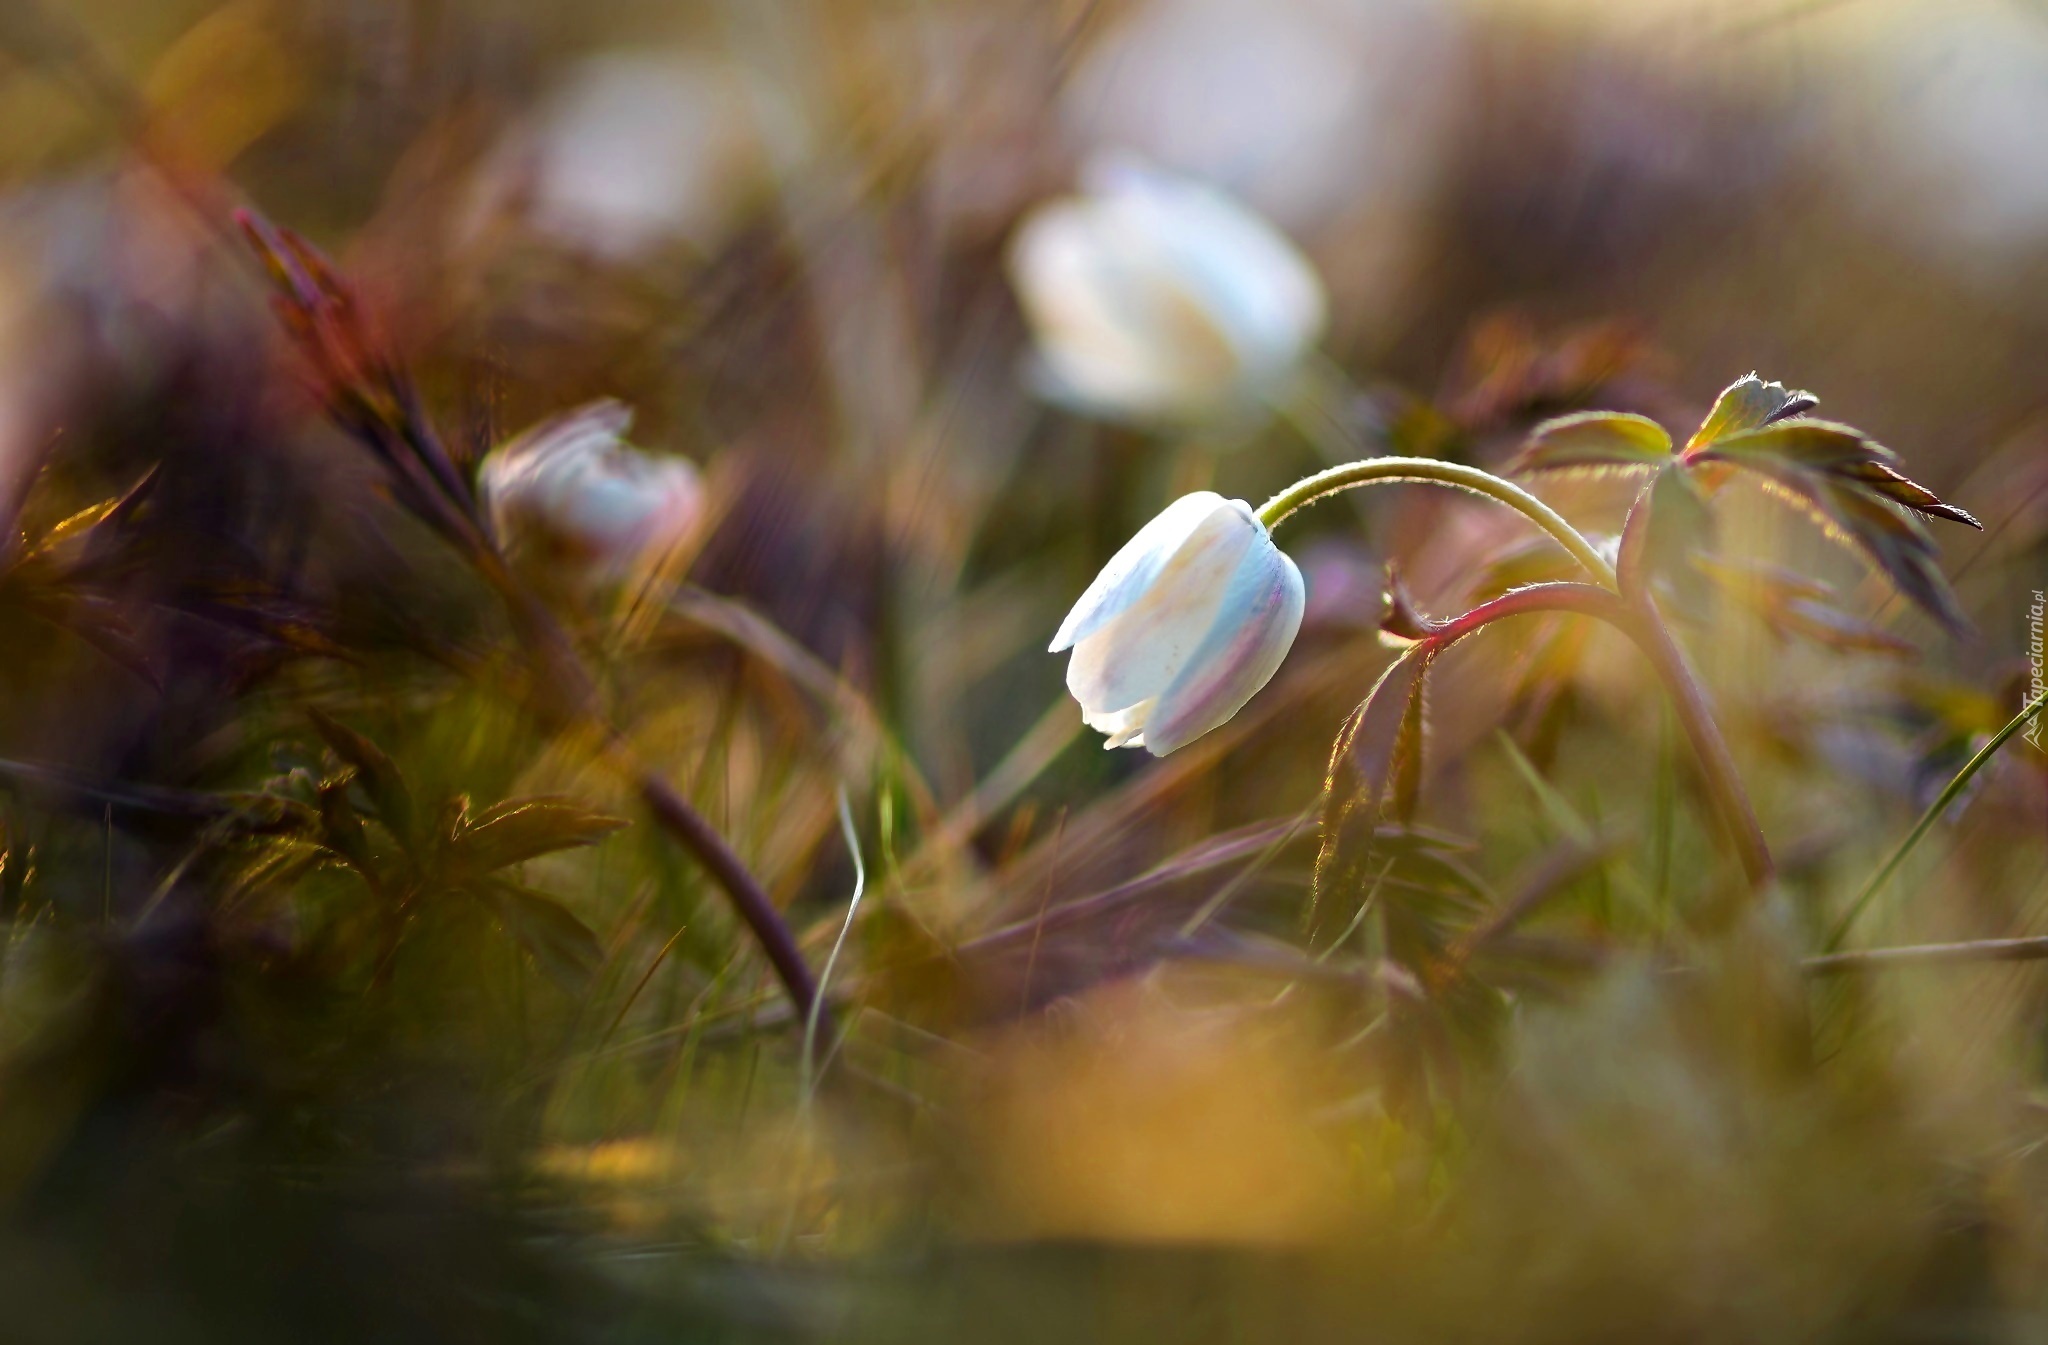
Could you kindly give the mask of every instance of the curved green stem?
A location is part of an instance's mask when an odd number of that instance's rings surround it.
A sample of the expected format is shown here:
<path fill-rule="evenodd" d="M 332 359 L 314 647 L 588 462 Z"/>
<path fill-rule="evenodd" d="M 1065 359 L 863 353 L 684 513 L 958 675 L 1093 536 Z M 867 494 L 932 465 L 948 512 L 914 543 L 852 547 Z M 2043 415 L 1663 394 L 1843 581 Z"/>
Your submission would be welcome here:
<path fill-rule="evenodd" d="M 1855 921 L 1974 776 L 1999 750 L 2003 745 L 2048 705 L 2048 692 L 2030 702 L 1988 741 L 1961 769 L 1920 817 L 1914 827 L 1884 864 L 1871 877 L 1836 925 L 1824 950 L 1831 953 L 1839 948 Z"/>
<path fill-rule="evenodd" d="M 1341 491 L 1381 482 L 1433 483 L 1488 497 L 1519 511 L 1549 534 L 1603 586 L 1612 591 L 1617 583 L 1614 568 L 1571 524 L 1537 497 L 1511 482 L 1475 467 L 1426 458 L 1382 457 L 1346 463 L 1309 476 L 1269 499 L 1258 511 L 1259 519 L 1270 529 L 1300 509 Z"/>

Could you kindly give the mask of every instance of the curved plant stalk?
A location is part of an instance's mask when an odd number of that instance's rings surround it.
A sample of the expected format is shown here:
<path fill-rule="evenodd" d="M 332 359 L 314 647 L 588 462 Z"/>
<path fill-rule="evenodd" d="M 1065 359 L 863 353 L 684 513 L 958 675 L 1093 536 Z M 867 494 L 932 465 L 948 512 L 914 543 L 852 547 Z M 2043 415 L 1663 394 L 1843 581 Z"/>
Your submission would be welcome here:
<path fill-rule="evenodd" d="M 1827 952 L 1832 953 L 1840 947 L 1854 923 L 1905 860 L 1972 779 L 2007 742 L 2048 705 L 2048 692 L 2029 703 L 2002 728 L 1964 765 L 1923 813 L 1912 829 L 1887 860 L 1870 878 L 1835 926 L 1825 946 Z"/>
<path fill-rule="evenodd" d="M 1645 611 L 1646 602 L 1631 602 L 1606 589 L 1577 581 L 1533 585 L 1512 591 L 1431 628 L 1424 639 L 1442 649 L 1502 618 L 1533 613 L 1564 612 L 1595 618 L 1619 630 L 1637 646 L 1659 676 L 1696 757 L 1715 812 L 1752 889 L 1768 883 L 1775 870 L 1758 820 L 1697 676 L 1653 609 Z"/>
<path fill-rule="evenodd" d="M 838 792 L 837 809 L 843 837 L 854 867 L 854 884 L 845 919 L 820 974 L 818 989 L 806 1014 L 801 1055 L 801 1098 L 806 1109 L 811 1104 L 824 1064 L 816 1058 L 818 1035 L 824 1003 L 824 988 L 828 985 L 855 920 L 866 888 L 866 870 L 846 793 L 843 787 Z"/>
<path fill-rule="evenodd" d="M 1302 479 L 1265 502 L 1258 510 L 1259 520 L 1271 529 L 1300 509 L 1342 491 L 1366 485 L 1386 482 L 1438 484 L 1486 497 L 1516 509 L 1555 539 L 1576 561 L 1606 589 L 1613 589 L 1617 582 L 1614 568 L 1583 535 L 1558 513 L 1525 489 L 1482 469 L 1428 458 L 1387 457 L 1364 459 L 1339 465 Z"/>

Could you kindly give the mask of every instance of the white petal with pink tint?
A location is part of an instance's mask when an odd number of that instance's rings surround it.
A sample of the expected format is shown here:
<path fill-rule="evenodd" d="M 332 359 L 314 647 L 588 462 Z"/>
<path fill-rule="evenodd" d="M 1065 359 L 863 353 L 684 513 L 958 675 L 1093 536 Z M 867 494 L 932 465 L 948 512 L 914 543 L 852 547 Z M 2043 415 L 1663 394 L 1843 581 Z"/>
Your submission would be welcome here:
<path fill-rule="evenodd" d="M 1053 643 L 1053 653 L 1072 647 L 1066 681 L 1089 726 L 1107 735 L 1107 746 L 1144 746 L 1155 755 L 1164 755 L 1229 720 L 1275 673 L 1300 627 L 1305 592 L 1300 573 L 1246 503 L 1199 491 L 1173 503 L 1119 551 L 1077 603 Z"/>

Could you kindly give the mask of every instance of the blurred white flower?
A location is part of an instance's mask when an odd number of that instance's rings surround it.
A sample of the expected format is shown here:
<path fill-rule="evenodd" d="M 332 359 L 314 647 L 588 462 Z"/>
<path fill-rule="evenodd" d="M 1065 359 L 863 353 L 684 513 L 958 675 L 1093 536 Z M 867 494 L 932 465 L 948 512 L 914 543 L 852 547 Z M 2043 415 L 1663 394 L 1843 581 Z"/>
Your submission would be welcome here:
<path fill-rule="evenodd" d="M 1278 549 L 1248 503 L 1198 491 L 1176 501 L 1138 532 L 1107 565 L 1069 613 L 1049 649 L 1056 653 L 1072 648 L 1066 681 L 1089 726 L 1108 735 L 1107 747 L 1142 746 L 1161 757 L 1225 723 L 1269 680 L 1287 654 L 1303 620 L 1304 582 L 1294 562 Z"/>
<path fill-rule="evenodd" d="M 1102 36 L 1086 45 L 1057 109 L 1073 143 L 1086 148 L 1120 147 L 1222 186 L 1272 218 L 1294 228 L 1317 222 L 1364 202 L 1378 221 L 1426 197 L 1446 152 L 1445 139 L 1464 101 L 1464 7 L 1427 0 L 1149 0 L 1130 7 Z"/>
<path fill-rule="evenodd" d="M 1104 164 L 1089 176 L 1087 194 L 1043 205 L 1024 222 L 1009 250 L 1009 272 L 1035 336 L 1048 393 L 1087 411 L 1140 420 L 1197 419 L 1246 409 L 1279 390 L 1323 332 L 1327 312 L 1323 287 L 1310 264 L 1287 238 L 1220 192 L 1202 183 L 1129 163 Z"/>
<path fill-rule="evenodd" d="M 691 538 L 705 514 L 705 490 L 699 471 L 685 459 L 650 455 L 628 445 L 623 438 L 633 415 L 627 407 L 607 399 L 544 422 L 492 452 L 479 467 L 478 492 L 501 541 L 513 550 L 564 567 L 577 578 L 596 581 L 615 580 L 673 553 Z"/>
<path fill-rule="evenodd" d="M 1889 224 L 1903 224 L 1982 271 L 2008 291 L 2012 251 L 2037 248 L 2048 233 L 2048 108 L 2048 20 L 2022 5 L 1923 0 L 1917 5 L 1884 6 L 1867 24 L 1868 67 L 1850 87 L 1864 94 L 1848 134 L 1868 147 L 1850 178 Z"/>
<path fill-rule="evenodd" d="M 521 199 L 535 228 L 603 257 L 626 262 L 677 238 L 705 251 L 720 242 L 764 170 L 753 96 L 740 71 L 708 57 L 610 53 L 587 58 L 575 65 L 499 155 L 485 181 L 483 207 L 488 211 Z"/>

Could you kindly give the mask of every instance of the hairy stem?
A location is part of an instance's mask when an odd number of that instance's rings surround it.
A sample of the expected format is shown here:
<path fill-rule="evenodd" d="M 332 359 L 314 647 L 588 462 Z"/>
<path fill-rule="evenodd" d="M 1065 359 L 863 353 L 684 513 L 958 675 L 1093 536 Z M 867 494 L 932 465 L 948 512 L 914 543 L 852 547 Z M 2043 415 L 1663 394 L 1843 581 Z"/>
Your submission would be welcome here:
<path fill-rule="evenodd" d="M 2048 692 L 2030 702 L 2002 728 L 1967 762 L 1923 813 L 1907 836 L 1867 882 L 1836 925 L 1825 946 L 1830 953 L 1838 949 L 1856 920 L 1968 784 L 2010 738 L 2019 732 L 2048 705 Z"/>
<path fill-rule="evenodd" d="M 1607 590 L 1585 583 L 1546 583 L 1513 590 L 1440 625 L 1425 638 L 1442 648 L 1502 618 L 1540 612 L 1567 612 L 1596 618 L 1618 629 L 1636 645 L 1657 672 L 1693 750 L 1709 796 L 1729 844 L 1753 889 L 1763 886 L 1773 875 L 1773 864 L 1757 818 L 1698 677 L 1653 610 L 1645 611 L 1647 600 L 1632 603 Z"/>
<path fill-rule="evenodd" d="M 1571 524 L 1537 497 L 1510 481 L 1474 467 L 1427 458 L 1387 457 L 1365 459 L 1336 466 L 1302 479 L 1265 502 L 1257 513 L 1269 530 L 1300 509 L 1344 490 L 1382 482 L 1426 483 L 1442 485 L 1487 497 L 1519 511 L 1556 540 L 1586 571 L 1608 590 L 1617 586 L 1613 567 Z"/>

